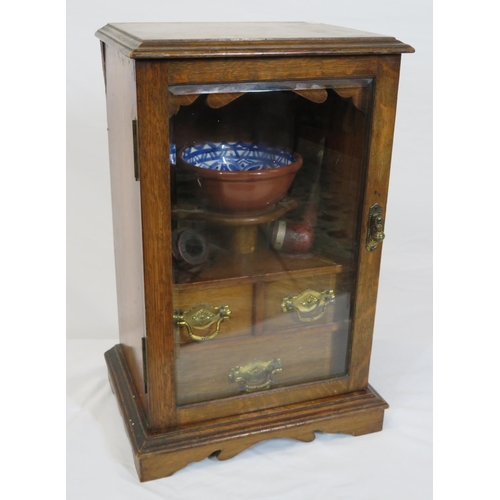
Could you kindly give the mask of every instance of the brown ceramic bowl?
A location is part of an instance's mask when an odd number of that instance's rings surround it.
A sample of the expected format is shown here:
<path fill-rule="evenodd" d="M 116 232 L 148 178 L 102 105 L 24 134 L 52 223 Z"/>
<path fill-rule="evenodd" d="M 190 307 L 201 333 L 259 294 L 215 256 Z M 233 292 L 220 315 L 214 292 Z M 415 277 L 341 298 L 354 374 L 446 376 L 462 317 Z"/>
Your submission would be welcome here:
<path fill-rule="evenodd" d="M 286 158 L 281 154 L 284 150 L 275 150 L 279 152 L 274 158 L 272 167 L 263 166 L 260 170 L 236 170 L 227 171 L 201 167 L 189 163 L 183 159 L 183 151 L 179 156 L 179 162 L 192 172 L 196 177 L 201 190 L 201 194 L 211 208 L 224 213 L 239 214 L 254 213 L 263 211 L 277 203 L 285 196 L 291 185 L 297 172 L 302 165 L 302 157 L 296 153 L 288 153 Z M 279 165 L 279 160 L 290 164 Z"/>

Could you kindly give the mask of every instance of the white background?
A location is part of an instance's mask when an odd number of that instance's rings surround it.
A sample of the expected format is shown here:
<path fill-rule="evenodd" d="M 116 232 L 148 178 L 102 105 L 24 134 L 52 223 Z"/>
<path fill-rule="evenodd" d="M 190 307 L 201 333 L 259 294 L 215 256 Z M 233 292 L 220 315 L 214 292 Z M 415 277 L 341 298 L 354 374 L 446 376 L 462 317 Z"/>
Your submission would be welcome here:
<path fill-rule="evenodd" d="M 399 287 L 401 270 L 430 259 L 430 202 L 434 203 L 434 446 L 435 498 L 496 498 L 497 493 L 498 408 L 495 389 L 498 376 L 498 196 L 498 150 L 500 101 L 495 98 L 498 78 L 498 18 L 492 2 L 460 3 L 434 0 L 434 22 L 431 28 L 430 2 L 399 1 L 261 2 L 201 3 L 171 3 L 108 1 L 68 2 L 67 26 L 64 1 L 26 1 L 2 5 L 2 104 L 0 209 L 1 225 L 0 265 L 2 356 L 0 384 L 2 392 L 2 496 L 6 498 L 161 498 L 267 498 L 294 498 L 343 499 L 430 498 L 431 446 L 430 274 L 426 264 Z M 95 30 L 109 21 L 182 21 L 191 20 L 321 21 L 395 36 L 417 48 L 417 54 L 404 56 L 388 221 L 405 232 L 388 232 L 384 253 L 371 376 L 371 382 L 391 404 L 382 433 L 356 438 L 322 435 L 309 445 L 278 440 L 261 444 L 227 462 L 201 461 L 167 479 L 139 485 L 133 471 L 130 449 L 106 377 L 102 352 L 118 340 L 106 292 L 100 310 L 89 289 L 106 288 L 113 295 L 111 235 L 99 223 L 110 226 L 110 213 L 104 209 L 87 225 L 82 214 L 94 210 L 78 192 L 88 190 L 88 175 L 76 176 L 78 160 L 96 176 L 92 189 L 97 208 L 109 203 L 105 140 L 104 98 Z M 430 109 L 431 33 L 434 41 L 434 196 L 430 192 Z M 79 300 L 95 306 L 91 314 L 109 318 L 109 324 L 100 331 L 107 338 L 90 340 L 102 323 L 77 313 Z M 66 200 L 67 204 L 68 330 L 65 326 L 65 274 Z M 65 336 L 75 336 L 79 323 L 97 325 L 93 331 L 82 328 L 83 340 L 68 340 L 65 357 Z M 398 205 L 413 215 L 405 229 Z M 422 228 L 406 247 L 413 223 Z M 100 156 L 102 171 L 84 158 Z M 86 281 L 81 277 L 95 268 L 102 270 Z M 420 178 L 429 187 L 419 194 Z M 423 252 L 411 250 L 423 240 Z M 66 38 L 68 72 L 65 80 Z"/>
<path fill-rule="evenodd" d="M 430 1 L 331 1 L 283 2 L 270 0 L 205 2 L 200 0 L 135 2 L 129 1 L 72 1 L 67 4 L 67 402 L 67 494 L 69 499 L 139 499 L 160 498 L 283 499 L 431 499 L 432 483 L 432 157 L 432 9 Z M 131 21 L 302 21 L 332 24 L 393 36 L 417 49 L 415 54 L 403 55 L 389 197 L 370 382 L 392 406 L 386 413 L 384 432 L 362 437 L 320 435 L 310 445 L 282 439 L 261 443 L 225 463 L 210 459 L 193 464 L 169 478 L 139 485 L 132 462 L 132 455 L 114 399 L 108 387 L 103 352 L 118 342 L 118 337 L 104 87 L 98 40 L 93 33 L 107 23 Z"/>
<path fill-rule="evenodd" d="M 495 97 L 498 78 L 498 17 L 494 3 L 434 1 L 434 22 L 431 28 L 430 2 L 392 1 L 231 2 L 226 9 L 221 2 L 182 2 L 69 1 L 67 21 L 64 0 L 45 2 L 27 0 L 2 4 L 2 60 L 0 84 L 2 103 L 0 209 L 1 224 L 0 267 L 2 354 L 0 370 L 3 472 L 0 490 L 4 498 L 136 499 L 151 498 L 260 498 L 255 489 L 269 492 L 268 498 L 362 499 L 430 498 L 431 392 L 429 273 L 414 273 L 410 292 L 400 293 L 398 259 L 409 267 L 414 260 L 413 246 L 425 232 L 423 260 L 430 260 L 429 204 L 434 198 L 434 427 L 435 498 L 497 498 L 498 406 L 496 396 L 498 369 L 498 195 L 500 101 Z M 397 198 L 413 215 L 411 222 L 425 229 L 404 249 L 412 223 L 404 233 L 388 233 L 384 254 L 371 377 L 372 384 L 391 402 L 383 432 L 367 437 L 321 436 L 311 444 L 273 441 L 259 445 L 223 464 L 207 460 L 187 467 L 171 478 L 140 485 L 134 475 L 128 443 L 107 382 L 101 353 L 118 340 L 106 292 L 100 310 L 90 298 L 97 288 L 108 289 L 114 302 L 111 233 L 99 225 L 110 225 L 110 212 L 104 209 L 85 225 L 85 197 L 77 195 L 88 188 L 88 175 L 76 176 L 78 160 L 96 176 L 92 189 L 97 208 L 109 203 L 105 142 L 104 98 L 95 30 L 109 21 L 182 21 L 191 20 L 319 21 L 394 35 L 418 49 L 416 54 L 404 56 L 389 210 L 387 224 L 396 224 Z M 430 108 L 431 32 L 434 40 L 434 196 L 430 194 L 429 165 L 413 158 L 430 160 Z M 103 323 L 77 313 L 79 302 L 94 304 L 91 314 L 109 318 L 108 326 L 101 329 L 102 339 L 89 340 Z M 68 340 L 65 356 L 66 335 L 77 338 L 79 323 L 96 325 L 96 330 L 81 329 L 83 340 Z M 427 179 L 428 189 L 420 193 L 407 185 L 417 178 Z M 65 266 L 68 262 L 68 330 L 65 324 Z M 87 157 L 101 157 L 101 171 Z M 81 279 L 96 267 L 91 280 Z M 67 258 L 65 252 L 67 200 Z"/>

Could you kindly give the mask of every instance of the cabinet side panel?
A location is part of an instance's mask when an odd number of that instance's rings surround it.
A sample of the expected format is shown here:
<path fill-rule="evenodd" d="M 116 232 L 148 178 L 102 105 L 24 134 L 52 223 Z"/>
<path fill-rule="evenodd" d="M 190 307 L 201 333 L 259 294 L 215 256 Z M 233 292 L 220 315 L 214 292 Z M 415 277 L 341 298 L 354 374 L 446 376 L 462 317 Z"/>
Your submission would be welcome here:
<path fill-rule="evenodd" d="M 145 318 L 142 245 L 142 235 L 140 201 L 140 183 L 135 180 L 132 120 L 136 119 L 135 62 L 106 45 L 104 49 L 105 64 L 108 129 L 111 181 L 116 276 L 120 342 L 137 392 L 144 410 L 147 408 L 143 371 L 142 339 L 145 335 Z"/>

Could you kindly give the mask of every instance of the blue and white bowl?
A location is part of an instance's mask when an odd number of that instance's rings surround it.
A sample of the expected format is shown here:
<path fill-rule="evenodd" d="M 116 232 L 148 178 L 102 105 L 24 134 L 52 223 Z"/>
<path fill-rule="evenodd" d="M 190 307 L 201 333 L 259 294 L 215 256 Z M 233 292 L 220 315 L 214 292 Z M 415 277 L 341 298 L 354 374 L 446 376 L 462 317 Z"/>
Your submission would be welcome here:
<path fill-rule="evenodd" d="M 181 157 L 184 162 L 197 167 L 211 170 L 236 172 L 255 171 L 270 169 L 275 169 L 280 167 L 289 165 L 297 161 L 297 156 L 287 150 L 263 146 L 257 144 L 247 143 L 241 142 L 207 142 L 185 148 L 181 153 Z"/>
<path fill-rule="evenodd" d="M 198 186 L 201 191 L 201 195 L 212 209 L 218 212 L 237 214 L 256 213 L 267 209 L 275 204 L 285 196 L 302 164 L 302 159 L 299 153 L 291 153 L 283 149 L 266 147 L 240 142 L 230 143 L 226 142 L 216 143 L 206 142 L 206 143 L 185 148 L 179 154 L 180 163 L 196 177 Z"/>

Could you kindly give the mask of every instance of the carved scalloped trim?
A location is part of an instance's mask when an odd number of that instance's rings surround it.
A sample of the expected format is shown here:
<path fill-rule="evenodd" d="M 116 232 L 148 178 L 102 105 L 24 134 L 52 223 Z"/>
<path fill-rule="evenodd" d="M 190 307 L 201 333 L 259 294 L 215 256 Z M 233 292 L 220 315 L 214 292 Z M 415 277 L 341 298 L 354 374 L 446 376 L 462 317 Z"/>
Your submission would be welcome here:
<path fill-rule="evenodd" d="M 244 92 L 233 92 L 231 93 L 219 93 L 209 94 L 207 98 L 207 104 L 212 108 L 217 109 L 227 105 L 235 100 L 244 94 Z"/>
<path fill-rule="evenodd" d="M 105 354 L 111 386 L 116 396 L 128 436 L 133 448 L 136 467 L 141 481 L 146 481 L 168 476 L 183 468 L 190 463 L 200 461 L 214 454 L 220 460 L 226 460 L 231 458 L 259 442 L 271 438 L 287 438 L 310 442 L 314 440 L 316 431 L 351 434 L 355 436 L 382 430 L 384 411 L 389 405 L 369 386 L 364 390 L 302 404 L 296 404 L 286 408 L 280 407 L 275 413 L 267 411 L 235 416 L 235 421 L 230 423 L 212 422 L 205 422 L 175 430 L 153 433 L 147 429 L 147 421 L 141 407 L 123 354 L 121 345 L 117 345 Z"/>
<path fill-rule="evenodd" d="M 351 98 L 354 106 L 364 114 L 366 110 L 366 100 L 364 97 L 365 95 L 363 87 L 349 87 L 347 88 L 335 88 L 334 90 L 340 97 L 345 98 Z"/>
<path fill-rule="evenodd" d="M 315 103 L 322 103 L 326 101 L 328 97 L 327 89 L 304 89 L 302 90 L 294 90 L 295 93 Z"/>
<path fill-rule="evenodd" d="M 199 94 L 190 94 L 186 95 L 169 95 L 169 118 L 176 114 L 179 110 L 181 106 L 186 106 L 191 104 L 198 98 Z"/>
<path fill-rule="evenodd" d="M 226 106 L 238 98 L 245 94 L 245 92 L 231 92 L 229 93 L 218 93 L 208 94 L 207 99 L 207 103 L 211 108 L 216 109 Z M 177 114 L 181 106 L 186 106 L 191 104 L 198 98 L 200 94 L 183 94 L 181 95 L 173 95 L 169 96 L 169 118 L 176 114 Z M 294 90 L 295 93 L 315 103 L 323 103 L 328 97 L 327 89 L 306 89 L 304 90 Z"/>

